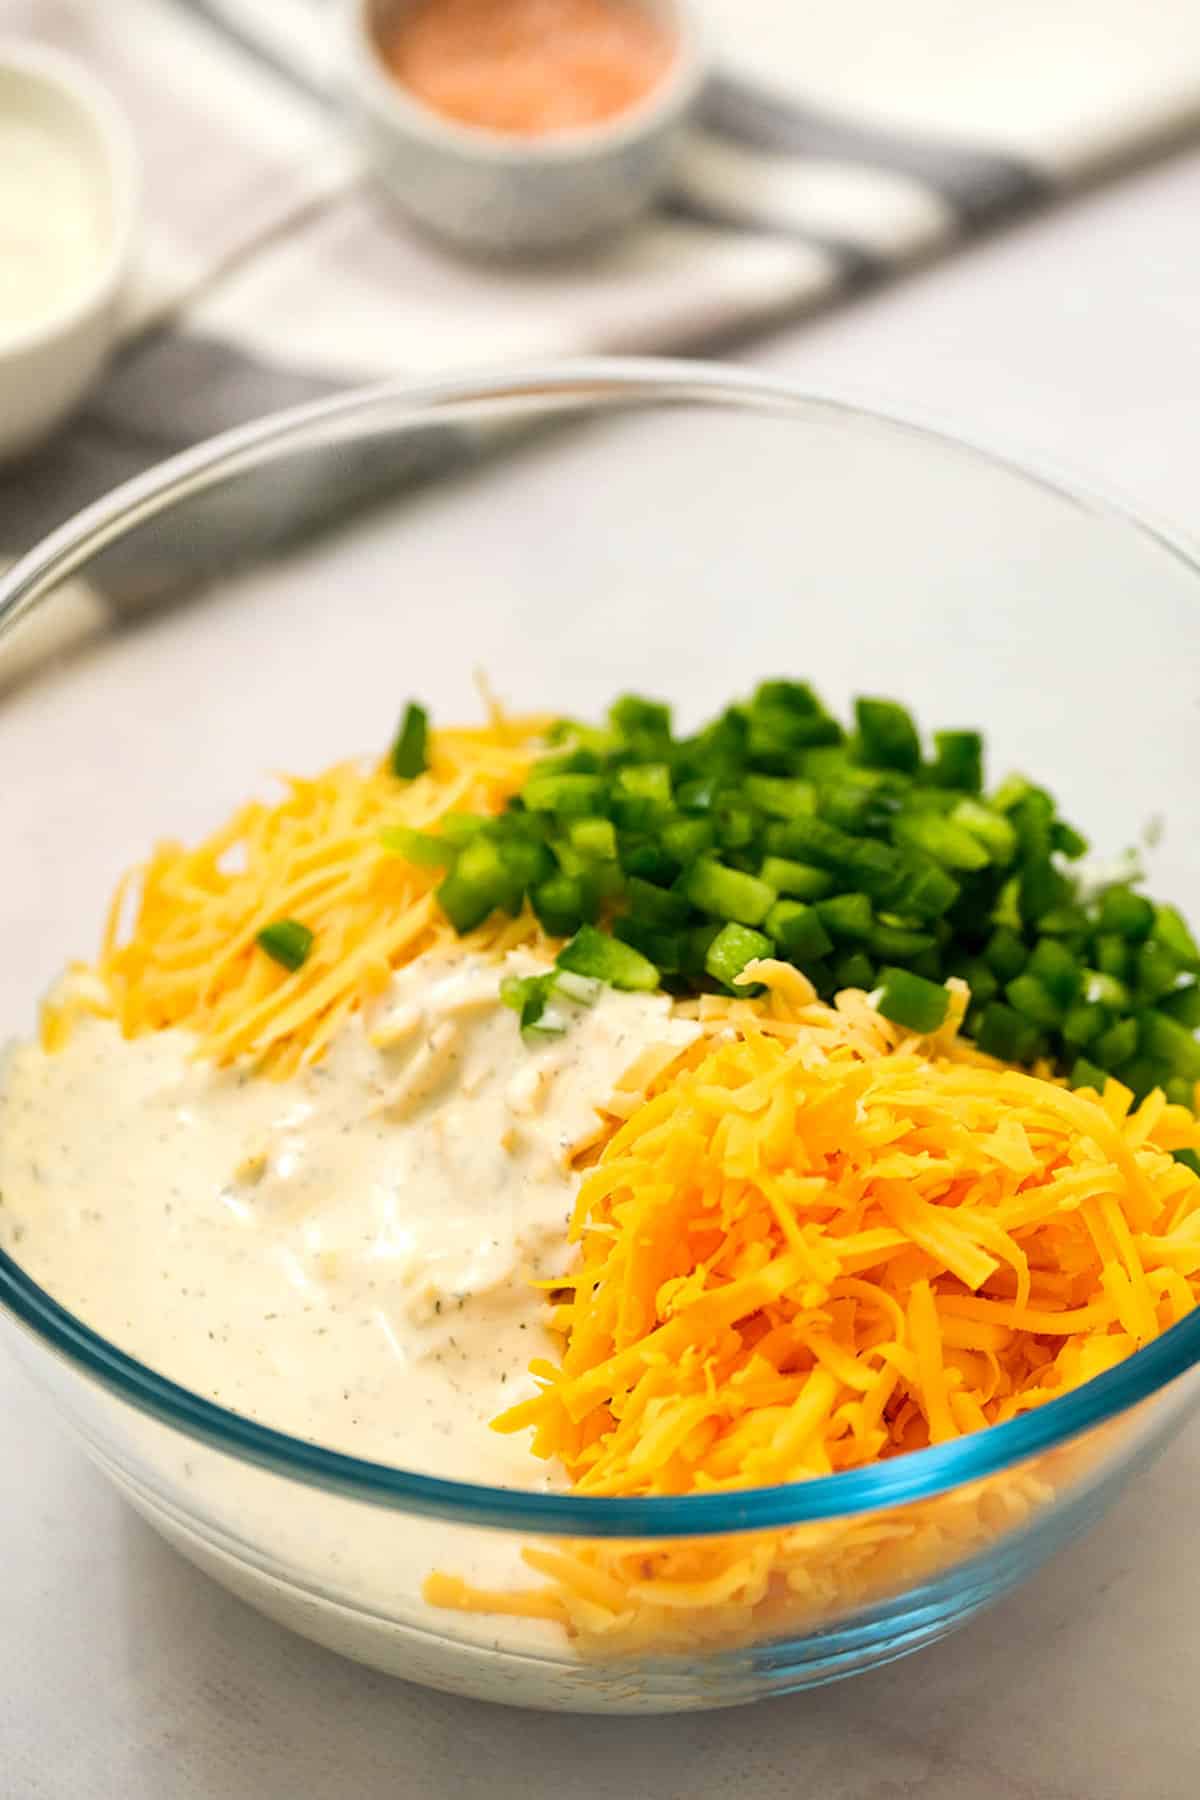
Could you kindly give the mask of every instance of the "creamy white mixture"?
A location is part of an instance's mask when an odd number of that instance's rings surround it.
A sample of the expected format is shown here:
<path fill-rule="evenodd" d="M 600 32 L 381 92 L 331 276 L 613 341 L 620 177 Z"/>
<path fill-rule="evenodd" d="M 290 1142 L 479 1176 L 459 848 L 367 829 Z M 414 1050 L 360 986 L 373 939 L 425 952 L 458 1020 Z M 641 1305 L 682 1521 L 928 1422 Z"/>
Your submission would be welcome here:
<path fill-rule="evenodd" d="M 56 311 L 81 289 L 102 261 L 109 224 L 96 205 L 95 183 L 79 155 L 48 125 L 14 111 L 13 116 L 0 116 L 0 343 Z"/>
<path fill-rule="evenodd" d="M 569 1257 L 565 1231 L 576 1185 L 564 1153 L 596 1125 L 596 1109 L 641 1051 L 655 1042 L 687 1042 L 696 1028 L 671 1016 L 667 997 L 601 991 L 561 1037 L 531 1049 L 522 1042 L 514 1013 L 499 1002 L 500 966 L 492 958 L 423 957 L 395 977 L 383 1002 L 349 1024 L 318 1067 L 284 1085 L 196 1060 L 194 1039 L 179 1030 L 124 1041 L 111 1021 L 83 1021 L 57 1054 L 26 1044 L 10 1052 L 0 1095 L 0 1243 L 63 1305 L 145 1363 L 224 1406 L 331 1447 L 427 1473 L 530 1488 L 551 1481 L 523 1442 L 490 1432 L 487 1421 L 532 1388 L 526 1365 L 549 1348 L 540 1324 L 544 1302 L 530 1281 L 562 1273 Z M 504 969 L 521 975 L 539 966 L 520 953 Z"/>

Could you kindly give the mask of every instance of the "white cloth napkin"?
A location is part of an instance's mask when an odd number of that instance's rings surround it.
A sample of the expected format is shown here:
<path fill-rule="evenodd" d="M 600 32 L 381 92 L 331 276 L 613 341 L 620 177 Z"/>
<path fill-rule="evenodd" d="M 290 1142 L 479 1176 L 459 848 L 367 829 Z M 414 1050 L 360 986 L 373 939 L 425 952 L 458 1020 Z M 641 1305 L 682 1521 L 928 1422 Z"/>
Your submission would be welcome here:
<path fill-rule="evenodd" d="M 1063 195 L 1200 127 L 1200 4 L 1195 0 L 1008 0 L 1002 8 L 944 0 L 695 0 L 707 27 L 715 74 L 669 193 L 646 223 L 620 240 L 565 261 L 517 267 L 462 261 L 411 231 L 374 188 L 344 126 L 338 99 L 338 4 L 331 0 L 0 0 L 0 29 L 54 43 L 81 58 L 112 88 L 131 117 L 145 160 L 147 226 L 124 350 L 86 409 L 46 450 L 0 477 L 0 548 L 15 554 L 90 498 L 171 451 L 250 416 L 375 376 L 530 356 L 704 348 L 832 301 L 938 253 L 999 220 Z M 7 654 L 14 672 L 177 588 L 164 571 L 116 570 L 103 595 L 80 591 Z"/>

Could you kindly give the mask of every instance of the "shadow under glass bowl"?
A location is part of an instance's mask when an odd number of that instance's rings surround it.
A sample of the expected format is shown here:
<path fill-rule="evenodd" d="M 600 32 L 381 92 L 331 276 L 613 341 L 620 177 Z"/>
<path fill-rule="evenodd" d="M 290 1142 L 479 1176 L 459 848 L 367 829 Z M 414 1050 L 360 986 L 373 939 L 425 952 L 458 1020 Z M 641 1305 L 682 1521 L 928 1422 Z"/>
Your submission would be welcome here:
<path fill-rule="evenodd" d="M 1160 813 L 1166 826 L 1148 856 L 1152 888 L 1200 911 L 1200 794 L 1178 778 L 1195 757 L 1200 581 L 1184 550 L 1116 509 L 928 431 L 705 364 L 608 362 L 498 373 L 417 389 L 391 384 L 262 422 L 204 446 L 137 480 L 53 534 L 0 584 L 0 625 L 54 610 L 60 588 L 82 580 L 142 602 L 167 594 L 192 600 L 18 693 L 0 711 L 0 754 L 25 777 L 7 789 L 1 1034 L 28 1035 L 38 994 L 68 956 L 88 953 L 115 877 L 158 836 L 195 836 L 216 824 L 272 768 L 310 769 L 386 740 L 403 700 L 417 692 L 440 720 L 474 717 L 476 668 L 513 707 L 593 715 L 628 688 L 666 695 L 693 721 L 768 674 L 808 675 L 837 708 L 858 691 L 901 695 L 928 728 L 983 724 L 997 775 L 1015 765 L 1044 778 L 1100 851 L 1120 851 Z M 385 1466 L 281 1434 L 175 1385 L 68 1313 L 0 1251 L 0 1334 L 121 1491 L 181 1551 L 265 1613 L 349 1656 L 431 1685 L 517 1705 L 652 1712 L 726 1705 L 809 1686 L 886 1661 L 944 1634 L 1021 1580 L 1096 1517 L 1200 1401 L 1200 1313 L 1088 1386 L 1002 1427 L 856 1472 L 764 1490 L 649 1500 L 609 1500 L 474 1486 Z M 673 1622 L 645 1612 L 584 1643 L 551 1622 L 431 1609 L 420 1590 L 432 1569 L 472 1573 L 501 1533 L 508 1543 L 560 1544 L 595 1570 L 742 1571 L 735 1601 Z"/>

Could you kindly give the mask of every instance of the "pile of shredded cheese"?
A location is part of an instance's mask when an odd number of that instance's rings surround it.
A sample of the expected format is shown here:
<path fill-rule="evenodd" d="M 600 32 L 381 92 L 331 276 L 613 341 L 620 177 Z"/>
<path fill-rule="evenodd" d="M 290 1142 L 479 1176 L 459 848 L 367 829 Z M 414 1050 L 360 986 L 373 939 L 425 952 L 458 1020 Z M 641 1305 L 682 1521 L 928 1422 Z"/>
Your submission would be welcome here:
<path fill-rule="evenodd" d="M 535 1365 L 542 1391 L 496 1423 L 507 1432 L 533 1426 L 536 1453 L 559 1460 L 581 1494 L 674 1495 L 805 1480 L 950 1440 L 1045 1403 L 1114 1365 L 1192 1311 L 1200 1294 L 1200 1179 L 1169 1152 L 1200 1145 L 1198 1119 L 1155 1093 L 1133 1112 L 1130 1093 L 1111 1079 L 1103 1097 L 991 1063 L 955 1041 L 953 1025 L 928 1044 L 905 1038 L 852 992 L 825 1008 L 794 969 L 762 963 L 752 972 L 771 983 L 768 1006 L 700 1002 L 708 1031 L 611 1130 L 579 1190 L 573 1230 L 581 1250 L 568 1301 L 552 1313 L 564 1343 L 561 1366 Z M 489 1610 L 546 1609 L 592 1650 L 739 1636 L 827 1600 L 838 1609 L 976 1547 L 1047 1495 L 1045 1468 L 1012 1473 L 898 1515 L 697 1544 L 570 1544 L 526 1553 L 553 1585 L 532 1595 L 485 1596 L 439 1575 L 426 1592 L 438 1604 Z"/>
<path fill-rule="evenodd" d="M 427 772 L 400 783 L 385 764 L 341 763 L 312 778 L 288 777 L 281 802 L 249 802 L 206 841 L 190 849 L 174 841 L 160 844 L 143 867 L 130 871 L 114 897 L 96 970 L 80 972 L 43 1008 L 42 1041 L 51 1050 L 64 1040 L 74 1013 L 81 1009 L 116 1018 L 128 1038 L 177 1025 L 197 1034 L 200 1054 L 222 1064 L 239 1057 L 259 1058 L 265 1072 L 281 1080 L 317 1060 L 348 1014 L 384 988 L 392 972 L 435 945 L 503 950 L 542 939 L 532 915 L 492 922 L 466 939 L 458 939 L 433 899 L 440 872 L 418 867 L 384 849 L 380 831 L 399 824 L 427 831 L 450 811 L 496 814 L 523 783 L 549 721 L 542 717 L 507 718 L 496 709 L 488 727 L 431 732 Z M 280 918 L 297 918 L 314 932 L 313 951 L 301 970 L 289 973 L 255 946 L 257 931 Z"/>

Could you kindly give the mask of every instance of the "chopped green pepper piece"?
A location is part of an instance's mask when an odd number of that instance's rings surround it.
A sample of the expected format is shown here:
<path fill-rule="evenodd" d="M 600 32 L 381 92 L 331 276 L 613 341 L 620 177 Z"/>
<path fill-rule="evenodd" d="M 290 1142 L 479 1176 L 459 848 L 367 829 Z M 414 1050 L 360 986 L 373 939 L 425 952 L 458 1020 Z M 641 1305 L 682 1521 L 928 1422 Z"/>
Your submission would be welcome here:
<path fill-rule="evenodd" d="M 716 918 L 753 926 L 761 923 L 776 899 L 775 891 L 759 878 L 707 858 L 698 858 L 683 875 L 682 890 L 696 908 Z"/>
<path fill-rule="evenodd" d="M 616 780 L 617 793 L 647 803 L 654 809 L 664 811 L 670 808 L 672 801 L 671 775 L 669 766 L 665 762 L 624 766 L 618 770 Z"/>
<path fill-rule="evenodd" d="M 874 955 L 887 961 L 903 961 L 933 947 L 936 941 L 932 933 L 886 923 L 876 923 L 870 932 L 869 947 Z"/>
<path fill-rule="evenodd" d="M 920 763 L 920 740 L 912 717 L 904 707 L 891 700 L 863 697 L 855 701 L 855 719 L 859 738 L 862 761 L 869 766 L 901 770 L 908 773 L 915 773 Z"/>
<path fill-rule="evenodd" d="M 913 880 L 913 872 L 900 854 L 891 847 L 869 839 L 858 839 L 816 817 L 802 816 L 770 826 L 767 833 L 767 846 L 770 853 L 829 870 L 848 886 L 856 886 L 870 898 L 891 903 L 901 889 Z M 950 897 L 943 905 L 948 906 L 958 890 L 951 882 Z"/>
<path fill-rule="evenodd" d="M 293 919 L 285 918 L 271 923 L 259 930 L 256 939 L 259 946 L 275 961 L 290 972 L 295 972 L 305 963 L 311 951 L 314 935 L 310 928 Z"/>
<path fill-rule="evenodd" d="M 555 971 L 549 971 L 543 974 L 523 978 L 507 977 L 502 981 L 500 991 L 502 1002 L 518 1012 L 522 1034 L 530 1037 L 561 1035 L 564 1026 L 550 1027 L 543 1024 L 543 1016 L 555 984 Z"/>
<path fill-rule="evenodd" d="M 955 870 L 972 871 L 986 867 L 991 860 L 990 852 L 972 833 L 948 818 L 922 812 L 916 813 L 909 812 L 898 817 L 893 823 L 892 834 L 895 841 L 922 852 L 944 866 Z"/>
<path fill-rule="evenodd" d="M 1020 906 L 1020 877 L 1015 875 L 1008 878 L 1001 887 L 995 903 L 990 912 L 991 922 L 998 928 L 1018 933 L 1022 930 L 1022 920 Z"/>
<path fill-rule="evenodd" d="M 1075 861 L 1085 855 L 1090 847 L 1087 839 L 1063 820 L 1056 820 L 1051 830 L 1051 843 L 1054 850 L 1069 860 Z"/>
<path fill-rule="evenodd" d="M 1041 1029 L 1052 1030 L 1063 1023 L 1063 1008 L 1040 979 L 1027 972 L 1016 977 L 1005 985 L 1006 997 L 1013 1008 Z"/>
<path fill-rule="evenodd" d="M 834 969 L 831 963 L 825 959 L 818 959 L 805 967 L 804 972 L 813 985 L 822 1000 L 831 1001 L 839 990 L 839 983 Z"/>
<path fill-rule="evenodd" d="M 1178 909 L 1172 906 L 1161 904 L 1155 907 L 1154 938 L 1175 957 L 1181 967 L 1189 971 L 1200 969 L 1200 948 Z"/>
<path fill-rule="evenodd" d="M 659 839 L 635 834 L 619 834 L 618 847 L 620 867 L 627 876 L 637 876 L 658 884 L 667 884 L 679 874 L 679 864 L 667 852 Z"/>
<path fill-rule="evenodd" d="M 1099 919 L 1099 930 L 1114 933 L 1127 939 L 1138 940 L 1148 937 L 1155 923 L 1154 907 L 1147 899 L 1137 894 L 1128 885 L 1120 884 L 1107 888 L 1101 896 Z"/>
<path fill-rule="evenodd" d="M 1192 983 L 1178 988 L 1157 1003 L 1160 1010 L 1191 1030 L 1200 1029 L 1200 985 Z"/>
<path fill-rule="evenodd" d="M 804 750 L 799 757 L 799 765 L 805 777 L 820 784 L 845 777 L 852 769 L 858 776 L 869 777 L 880 773 L 863 769 L 851 761 L 850 751 L 844 743 L 833 745 L 818 746 Z"/>
<path fill-rule="evenodd" d="M 702 925 L 692 927 L 685 933 L 684 969 L 698 976 L 704 973 L 704 965 L 709 947 L 722 927 L 713 921 Z"/>
<path fill-rule="evenodd" d="M 1131 948 L 1125 938 L 1115 933 L 1101 933 L 1094 938 L 1093 960 L 1097 970 L 1112 977 L 1123 980 L 1130 973 L 1131 961 Z"/>
<path fill-rule="evenodd" d="M 731 987 L 748 963 L 771 956 L 773 949 L 772 941 L 763 934 L 739 924 L 731 922 L 722 927 L 710 945 L 705 958 L 705 971 L 716 980 Z"/>
<path fill-rule="evenodd" d="M 946 913 L 958 898 L 961 891 L 959 884 L 942 868 L 933 862 L 915 861 L 906 868 L 898 888 L 880 898 L 889 898 L 894 910 L 923 919 L 937 918 Z M 883 847 L 863 844 L 864 850 Z M 861 881 L 864 890 L 870 893 L 866 880 Z"/>
<path fill-rule="evenodd" d="M 1069 1078 L 1072 1088 L 1091 1088 L 1102 1096 L 1108 1080 L 1106 1071 L 1084 1057 L 1078 1057 L 1074 1064 Z"/>
<path fill-rule="evenodd" d="M 609 710 L 609 719 L 612 729 L 624 738 L 648 737 L 669 739 L 671 731 L 671 710 L 666 704 L 627 694 L 615 701 Z"/>
<path fill-rule="evenodd" d="M 529 811 L 552 813 L 560 817 L 581 817 L 603 813 L 606 800 L 606 784 L 602 776 L 579 773 L 556 773 L 540 775 L 536 773 L 530 776 L 521 792 L 521 798 Z"/>
<path fill-rule="evenodd" d="M 547 998 L 532 995 L 521 1010 L 519 1021 L 521 1035 L 528 1043 L 555 1038 L 564 1035 L 566 1027 L 565 1021 L 559 1020 L 552 1022 L 546 1018 Z"/>
<path fill-rule="evenodd" d="M 438 904 L 458 933 L 462 935 L 474 929 L 488 917 L 497 903 L 490 895 L 465 882 L 452 871 L 435 890 Z"/>
<path fill-rule="evenodd" d="M 612 820 L 597 816 L 585 816 L 570 819 L 567 835 L 573 848 L 586 858 L 602 861 L 611 861 L 617 858 L 616 832 Z"/>
<path fill-rule="evenodd" d="M 990 803 L 1001 811 L 1012 812 L 1034 788 L 1027 778 L 1017 773 L 1012 773 L 1003 780 L 990 797 Z"/>
<path fill-rule="evenodd" d="M 898 803 L 894 809 L 915 815 L 932 815 L 947 818 L 959 803 L 954 792 L 933 787 L 912 784 L 901 788 L 890 797 Z M 892 781 L 903 783 L 908 779 L 893 773 L 890 777 Z M 876 773 L 878 778 L 887 779 L 876 772 L 863 771 L 868 774 Z"/>
<path fill-rule="evenodd" d="M 1069 894 L 1069 889 L 1047 855 L 1027 861 L 1022 868 L 1019 879 L 1019 903 L 1022 920 L 1028 925 L 1038 925 L 1044 915 L 1056 909 Z"/>
<path fill-rule="evenodd" d="M 962 972 L 963 977 L 967 982 L 971 992 L 972 1001 L 982 1007 L 995 997 L 999 990 L 999 982 L 996 975 L 983 958 L 974 958 L 968 962 Z"/>
<path fill-rule="evenodd" d="M 766 856 L 760 870 L 760 878 L 781 895 L 809 901 L 823 898 L 833 893 L 836 884 L 834 876 L 825 870 L 777 856 Z"/>
<path fill-rule="evenodd" d="M 502 978 L 500 985 L 500 997 L 503 1004 L 520 1013 L 530 993 L 547 991 L 549 978 L 548 973 L 534 976 L 520 977 L 509 975 Z"/>
<path fill-rule="evenodd" d="M 654 969 L 673 993 L 694 993 L 713 978 L 705 962 L 726 925 L 756 934 L 808 974 L 824 997 L 886 964 L 936 989 L 952 973 L 971 988 L 965 1030 L 1003 1060 L 1027 1063 L 1045 1057 L 1054 1069 L 1118 1067 L 1134 1090 L 1189 1081 L 1200 1024 L 1200 946 L 1177 908 L 1146 900 L 1133 861 L 1102 891 L 1066 870 L 1088 847 L 1046 790 L 1012 776 L 989 797 L 982 794 L 983 745 L 977 732 L 939 732 L 924 766 L 916 723 L 896 702 L 864 698 L 856 704 L 856 735 L 849 740 L 807 683 L 772 680 L 688 738 L 675 739 L 666 707 L 631 695 L 615 703 L 607 730 L 566 723 L 551 735 L 559 750 L 536 761 L 522 791 L 497 817 L 451 814 L 426 833 L 385 826 L 384 845 L 444 875 L 438 892 L 451 923 L 466 932 L 500 906 L 515 914 L 528 897 L 547 929 L 577 936 L 605 911 L 599 936 Z M 407 712 L 400 737 L 419 737 L 423 713 Z M 728 933 L 714 959 L 729 968 L 729 946 L 747 941 Z"/>
<path fill-rule="evenodd" d="M 441 836 L 453 845 L 460 847 L 486 832 L 493 821 L 479 815 L 456 812 L 450 812 L 443 815 L 439 822 Z"/>
<path fill-rule="evenodd" d="M 1066 1044 L 1078 1047 L 1086 1046 L 1099 1036 L 1112 1021 L 1110 1013 L 1102 1006 L 1094 1003 L 1080 1002 L 1070 1007 L 1065 1016 L 1062 1026 L 1062 1035 Z"/>
<path fill-rule="evenodd" d="M 839 744 L 844 734 L 836 719 L 822 713 L 804 714 L 773 706 L 753 709 L 750 716 L 746 748 L 750 761 L 757 766 L 769 769 L 791 765 L 797 752 L 818 746 Z"/>
<path fill-rule="evenodd" d="M 1137 1104 L 1156 1089 L 1165 1089 L 1166 1082 L 1171 1078 L 1170 1066 L 1158 1059 L 1140 1054 L 1122 1066 L 1119 1077 L 1120 1081 L 1131 1089 Z"/>
<path fill-rule="evenodd" d="M 1075 957 L 1053 938 L 1042 938 L 1034 948 L 1028 962 L 1028 972 L 1042 982 L 1054 999 L 1063 1005 L 1070 1005 L 1079 994 L 1082 984 L 1082 971 Z"/>
<path fill-rule="evenodd" d="M 586 893 L 591 896 L 596 908 L 602 902 L 614 899 L 624 893 L 627 881 L 616 861 L 610 862 L 585 860 L 582 867 L 578 872 L 578 878 Z"/>
<path fill-rule="evenodd" d="M 516 888 L 522 892 L 547 879 L 554 873 L 554 859 L 547 844 L 535 839 L 509 838 L 498 842 L 500 859 Z"/>
<path fill-rule="evenodd" d="M 757 825 L 754 812 L 748 807 L 726 805 L 719 808 L 716 814 L 716 832 L 718 845 L 725 850 L 742 850 L 754 843 L 757 835 Z"/>
<path fill-rule="evenodd" d="M 706 814 L 714 808 L 726 785 L 716 772 L 704 776 L 681 782 L 678 787 L 676 797 L 678 806 L 685 814 Z"/>
<path fill-rule="evenodd" d="M 600 774 L 604 765 L 603 758 L 596 747 L 583 743 L 578 743 L 568 750 L 540 759 L 536 772 L 540 774 L 575 773 Z M 597 734 L 592 733 L 588 735 L 599 741 Z M 576 732 L 583 732 L 585 728 L 575 727 Z"/>
<path fill-rule="evenodd" d="M 920 952 L 908 959 L 907 966 L 912 973 L 938 985 L 943 983 L 945 972 L 943 968 L 941 955 L 938 949 L 932 948 Z"/>
<path fill-rule="evenodd" d="M 457 931 L 462 934 L 479 926 L 498 906 L 511 905 L 520 894 L 495 843 L 481 836 L 475 836 L 464 845 L 453 867 L 436 890 L 438 902 Z"/>
<path fill-rule="evenodd" d="M 1019 1064 L 1033 1062 L 1039 1046 L 1039 1031 L 1033 1022 L 1002 1002 L 994 1000 L 984 1008 L 975 1040 L 980 1050 L 1002 1062 Z"/>
<path fill-rule="evenodd" d="M 863 951 L 849 951 L 834 964 L 835 981 L 840 989 L 850 988 L 868 991 L 873 987 L 875 979 L 875 964 Z"/>
<path fill-rule="evenodd" d="M 1158 941 L 1149 938 L 1138 946 L 1135 959 L 1136 985 L 1139 996 L 1144 1001 L 1153 1002 L 1172 992 L 1180 972 L 1180 964 L 1174 955 Z"/>
<path fill-rule="evenodd" d="M 1126 985 L 1115 977 L 1096 970 L 1084 969 L 1083 974 L 1083 999 L 1090 1004 L 1097 1004 L 1108 1008 L 1111 1012 L 1124 1013 L 1131 1004 L 1132 997 Z"/>
<path fill-rule="evenodd" d="M 1022 971 L 1027 961 L 1027 953 L 1024 945 L 1016 933 L 1002 926 L 993 933 L 984 950 L 984 958 L 1001 982 L 1010 980 Z"/>
<path fill-rule="evenodd" d="M 1030 786 L 1012 809 L 1012 823 L 1016 831 L 1019 845 L 1028 862 L 1048 862 L 1053 848 L 1052 829 L 1055 814 L 1054 801 L 1045 790 Z"/>
<path fill-rule="evenodd" d="M 855 842 L 852 838 L 814 816 L 800 816 L 788 821 L 768 823 L 766 830 L 766 846 L 770 854 L 826 869 L 837 867 L 844 850 Z"/>
<path fill-rule="evenodd" d="M 1125 1018 L 1110 1026 L 1091 1046 L 1094 1060 L 1101 1066 L 1111 1071 L 1117 1070 L 1134 1056 L 1138 1047 L 1139 1031 L 1137 1023 L 1133 1018 Z"/>
<path fill-rule="evenodd" d="M 864 941 L 870 938 L 874 927 L 874 919 L 870 903 L 865 895 L 858 893 L 846 893 L 816 902 L 816 911 L 823 925 L 836 938 L 847 938 Z"/>
<path fill-rule="evenodd" d="M 978 794 L 982 786 L 983 758 L 982 735 L 973 731 L 942 731 L 934 733 L 935 758 L 928 771 L 930 781 L 939 787 Z"/>
<path fill-rule="evenodd" d="M 1161 1011 L 1151 1009 L 1140 1014 L 1137 1029 L 1137 1046 L 1142 1052 L 1167 1064 L 1170 1073 L 1193 1080 L 1200 1079 L 1200 1042 L 1188 1028 Z M 1133 1020 L 1127 1020 L 1123 1023 L 1133 1027 Z"/>
<path fill-rule="evenodd" d="M 813 906 L 800 901 L 780 899 L 771 908 L 764 921 L 764 929 L 777 944 L 786 958 L 802 967 L 831 952 L 832 941 Z"/>
<path fill-rule="evenodd" d="M 614 935 L 638 951 L 659 969 L 662 975 L 675 975 L 690 966 L 690 959 L 686 933 L 651 924 L 639 916 L 629 915 L 617 919 L 613 926 Z"/>
<path fill-rule="evenodd" d="M 681 927 L 688 922 L 690 909 L 688 901 L 682 894 L 646 881 L 638 877 L 631 877 L 626 886 L 633 914 L 647 924 L 676 928 Z"/>
<path fill-rule="evenodd" d="M 390 765 L 393 774 L 402 779 L 413 779 L 427 768 L 428 716 L 426 709 L 411 701 L 407 706 L 390 752 Z"/>
<path fill-rule="evenodd" d="M 949 993 L 945 988 L 903 969 L 888 966 L 880 972 L 877 1008 L 881 1015 L 911 1031 L 925 1035 L 934 1032 L 944 1023 L 949 1005 Z"/>
<path fill-rule="evenodd" d="M 582 854 L 574 848 L 569 839 L 560 837 L 555 840 L 553 846 L 553 854 L 559 868 L 563 873 L 581 880 L 585 873 L 596 866 L 592 859 Z"/>
<path fill-rule="evenodd" d="M 770 816 L 785 819 L 814 812 L 816 805 L 816 790 L 810 781 L 750 773 L 745 776 L 743 783 L 744 794 L 751 804 Z"/>
<path fill-rule="evenodd" d="M 682 867 L 714 847 L 716 836 L 714 827 L 708 819 L 679 817 L 667 820 L 661 827 L 660 838 L 662 849 Z"/>
<path fill-rule="evenodd" d="M 578 877 L 559 872 L 550 876 L 532 889 L 530 900 L 533 910 L 544 929 L 552 936 L 568 937 L 578 930 L 585 918 L 588 910 L 583 884 Z"/>
<path fill-rule="evenodd" d="M 974 799 L 961 799 L 953 808 L 949 815 L 949 823 L 965 829 L 984 846 L 993 862 L 1003 865 L 1010 863 L 1017 852 L 1017 834 L 1007 816 Z"/>
<path fill-rule="evenodd" d="M 1039 919 L 1038 928 L 1042 934 L 1065 938 L 1083 938 L 1091 928 L 1085 908 L 1073 902 L 1066 902 L 1054 907 Z"/>
<path fill-rule="evenodd" d="M 382 846 L 391 853 L 417 866 L 435 868 L 444 868 L 454 861 L 457 851 L 452 842 L 445 837 L 428 834 L 403 826 L 394 826 L 381 829 L 379 836 Z"/>
<path fill-rule="evenodd" d="M 606 934 L 589 924 L 584 924 L 558 954 L 557 965 L 572 972 L 604 981 L 616 988 L 631 991 L 652 991 L 659 986 L 659 971 L 651 961 L 631 946 Z"/>
<path fill-rule="evenodd" d="M 818 814 L 834 827 L 856 835 L 880 834 L 886 830 L 895 806 L 891 798 L 848 779 L 824 785 L 821 789 L 818 802 Z M 853 773 L 872 773 L 866 770 Z"/>
<path fill-rule="evenodd" d="M 746 707 L 735 705 L 729 707 L 681 747 L 686 751 L 689 766 L 701 766 L 710 770 L 720 766 L 741 766 L 745 759 L 748 740 L 748 713 Z"/>

